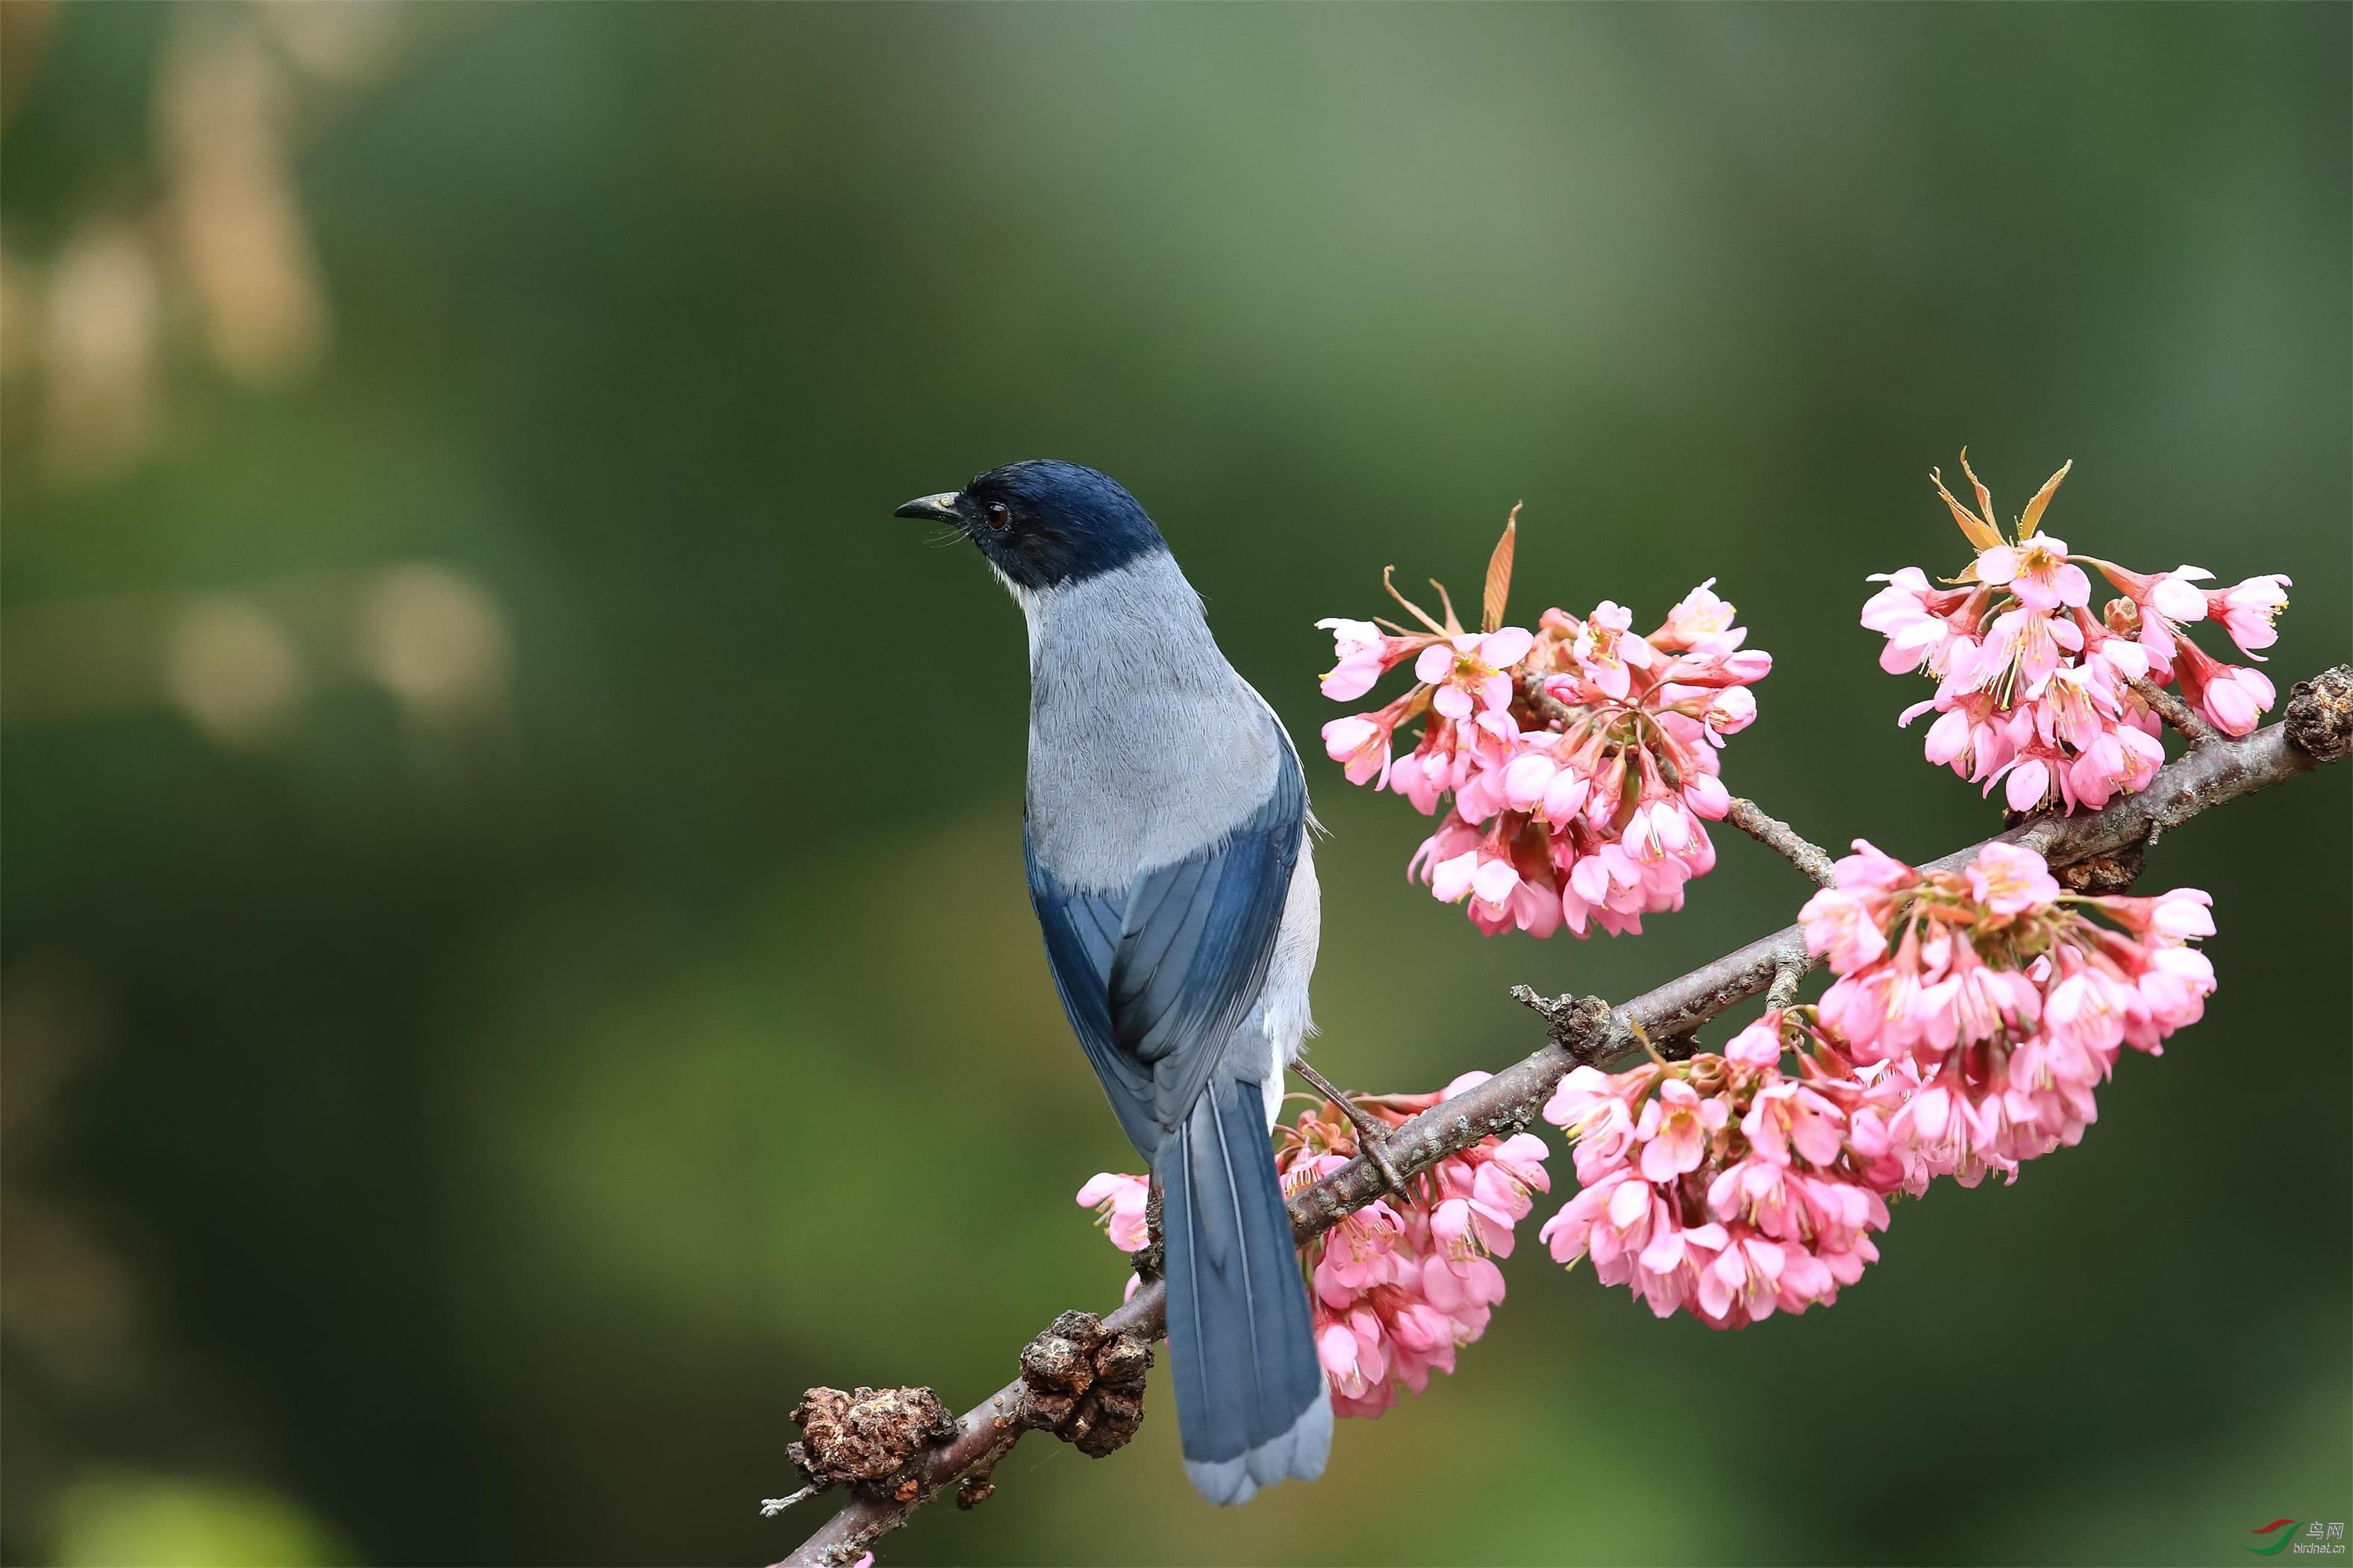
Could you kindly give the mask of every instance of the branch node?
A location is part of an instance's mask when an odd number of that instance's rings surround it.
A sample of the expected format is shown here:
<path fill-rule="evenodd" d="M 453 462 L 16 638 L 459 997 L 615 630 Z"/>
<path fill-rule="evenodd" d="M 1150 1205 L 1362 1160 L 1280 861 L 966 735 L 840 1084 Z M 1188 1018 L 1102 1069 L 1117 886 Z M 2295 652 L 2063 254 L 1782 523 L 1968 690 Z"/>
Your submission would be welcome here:
<path fill-rule="evenodd" d="M 1549 1022 L 1567 1004 L 1566 999 L 1557 1000 L 1544 996 L 1527 984 L 1522 984 L 1512 986 L 1509 993 L 1511 997 Z"/>
<path fill-rule="evenodd" d="M 2157 834 L 2154 829 L 2145 841 L 2127 844 L 2116 849 L 2052 868 L 2056 879 L 2072 892 L 2096 896 L 2112 896 L 2127 892 L 2145 868 L 2147 847 L 2156 841 Z"/>
<path fill-rule="evenodd" d="M 1092 1313 L 1067 1310 L 1020 1352 L 1023 1391 L 1015 1418 L 1023 1427 L 1050 1431 L 1091 1457 L 1102 1458 L 1126 1445 L 1142 1425 L 1144 1387 L 1154 1357 L 1150 1344 L 1140 1336 L 1110 1331 Z M 975 1503 L 994 1489 L 983 1473 Z"/>
<path fill-rule="evenodd" d="M 763 1500 L 760 1505 L 761 1513 L 764 1518 L 773 1518 L 798 1503 L 817 1495 L 823 1489 L 812 1483 L 786 1497 Z"/>
<path fill-rule="evenodd" d="M 966 1475 L 959 1483 L 955 1497 L 955 1506 L 961 1510 L 968 1511 L 988 1500 L 994 1494 L 993 1463 L 977 1468 Z"/>
<path fill-rule="evenodd" d="M 1590 995 L 1579 998 L 1559 997 L 1546 1015 L 1549 1038 L 1580 1065 L 1594 1065 L 1617 1054 L 1631 1043 L 1634 1037 L 1628 1020 L 1599 997 Z"/>
<path fill-rule="evenodd" d="M 2319 763 L 2334 762 L 2353 752 L 2353 666 L 2341 664 L 2292 686 L 2284 715 L 2285 734 L 2292 744 Z"/>
<path fill-rule="evenodd" d="M 959 1423 L 930 1387 L 911 1387 L 880 1390 L 861 1386 L 849 1393 L 828 1387 L 809 1388 L 789 1415 L 805 1436 L 787 1448 L 788 1458 L 812 1479 L 817 1490 L 842 1485 L 879 1500 L 911 1502 L 923 1491 L 930 1448 L 955 1436 Z"/>
<path fill-rule="evenodd" d="M 1795 1005 L 1799 985 L 1806 971 L 1805 965 L 1793 962 L 1784 963 L 1778 969 L 1767 994 L 1767 1007 L 1776 1010 L 1785 1010 Z"/>

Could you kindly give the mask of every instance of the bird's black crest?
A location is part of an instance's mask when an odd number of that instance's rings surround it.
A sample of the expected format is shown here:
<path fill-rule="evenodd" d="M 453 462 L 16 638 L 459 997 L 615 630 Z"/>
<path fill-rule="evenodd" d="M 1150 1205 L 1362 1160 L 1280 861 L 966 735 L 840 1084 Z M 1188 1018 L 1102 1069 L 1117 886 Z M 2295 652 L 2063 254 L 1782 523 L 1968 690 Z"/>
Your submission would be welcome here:
<path fill-rule="evenodd" d="M 1109 476 L 1078 464 L 1051 458 L 1012 463 L 976 477 L 961 494 L 959 510 L 967 533 L 1005 577 L 1024 589 L 1039 589 L 1092 577 L 1166 547 L 1155 526 L 1134 498 Z"/>

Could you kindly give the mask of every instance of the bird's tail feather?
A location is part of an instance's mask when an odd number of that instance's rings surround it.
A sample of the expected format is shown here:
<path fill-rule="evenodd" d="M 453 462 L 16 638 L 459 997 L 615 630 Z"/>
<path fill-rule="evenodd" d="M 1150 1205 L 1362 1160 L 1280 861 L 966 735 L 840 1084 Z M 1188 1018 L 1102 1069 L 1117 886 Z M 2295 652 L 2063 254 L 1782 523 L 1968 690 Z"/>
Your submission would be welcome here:
<path fill-rule="evenodd" d="M 1182 1447 L 1189 1478 L 1210 1501 L 1234 1505 L 1287 1476 L 1312 1480 L 1321 1474 L 1329 1447 L 1332 1415 L 1289 1221 L 1268 1143 L 1261 1086 L 1219 1076 L 1212 1079 L 1181 1129 L 1164 1142 L 1155 1171 L 1162 1186 L 1168 1335 Z"/>

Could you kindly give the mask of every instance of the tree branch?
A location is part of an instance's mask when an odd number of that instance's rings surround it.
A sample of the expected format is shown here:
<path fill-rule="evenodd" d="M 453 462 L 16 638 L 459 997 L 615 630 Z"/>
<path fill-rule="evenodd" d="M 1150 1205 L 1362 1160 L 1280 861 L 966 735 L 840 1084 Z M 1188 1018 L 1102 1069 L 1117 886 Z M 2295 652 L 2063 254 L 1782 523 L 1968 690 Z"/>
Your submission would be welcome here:
<path fill-rule="evenodd" d="M 1753 837 L 1788 858 L 1797 868 L 1822 887 L 1835 886 L 1836 878 L 1831 855 L 1764 811 L 1746 797 L 1734 796 L 1725 819 Z"/>
<path fill-rule="evenodd" d="M 1550 1042 L 1527 1058 L 1390 1131 L 1384 1151 L 1395 1172 L 1408 1179 L 1489 1135 L 1509 1135 L 1534 1121 L 1559 1079 L 1577 1065 L 1607 1063 L 1636 1048 L 1636 1024 L 1663 1050 L 1719 1013 L 1813 968 L 1800 929 L 1793 924 L 1612 1008 L 1597 998 L 1545 997 L 1521 985 L 1512 994 L 1545 1017 Z M 2144 844 L 2209 809 L 2295 777 L 2353 750 L 2353 667 L 2338 666 L 2293 688 L 2283 721 L 2235 741 L 2215 736 L 2160 769 L 2146 790 L 2084 816 L 2037 819 L 1983 842 L 2012 842 L 2036 850 L 2056 868 Z M 986 1471 L 1025 1430 L 1015 1419 L 1025 1386 L 1018 1378 L 964 1415 L 955 1436 L 934 1448 L 911 1497 L 879 1500 L 857 1494 L 778 1567 L 842 1568 L 921 1506 L 976 1470 Z M 1290 1199 L 1295 1237 L 1303 1245 L 1388 1191 L 1388 1178 L 1363 1155 Z M 1103 1321 L 1105 1329 L 1156 1338 L 1164 1330 L 1165 1286 L 1155 1279 Z M 1929 862 L 1930 868 L 1957 869 L 1976 857 L 1980 842 Z"/>
<path fill-rule="evenodd" d="M 2192 745 L 2200 744 L 2217 736 L 2218 731 L 2178 696 L 2144 677 L 2129 678 L 2127 684 L 2158 717 L 2176 730 Z"/>

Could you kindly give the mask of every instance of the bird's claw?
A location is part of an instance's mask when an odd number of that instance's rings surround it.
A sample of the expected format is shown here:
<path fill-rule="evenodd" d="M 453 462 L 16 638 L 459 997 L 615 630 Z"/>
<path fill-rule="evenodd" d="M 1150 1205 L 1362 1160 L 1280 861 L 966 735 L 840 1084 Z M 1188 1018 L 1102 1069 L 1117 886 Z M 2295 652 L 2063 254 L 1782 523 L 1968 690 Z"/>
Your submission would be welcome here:
<path fill-rule="evenodd" d="M 1366 1120 L 1358 1122 L 1359 1147 L 1378 1171 L 1388 1191 L 1400 1197 L 1406 1194 L 1405 1183 L 1389 1158 L 1386 1147 L 1386 1133 L 1370 1128 Z"/>
<path fill-rule="evenodd" d="M 1379 1173 L 1388 1191 L 1402 1198 L 1406 1195 L 1406 1185 L 1388 1153 L 1388 1128 L 1356 1106 L 1351 1098 L 1303 1061 L 1293 1062 L 1292 1068 L 1336 1106 L 1356 1128 L 1359 1150 Z"/>

